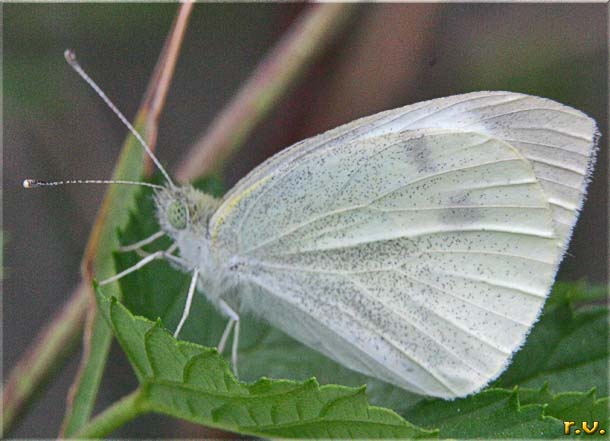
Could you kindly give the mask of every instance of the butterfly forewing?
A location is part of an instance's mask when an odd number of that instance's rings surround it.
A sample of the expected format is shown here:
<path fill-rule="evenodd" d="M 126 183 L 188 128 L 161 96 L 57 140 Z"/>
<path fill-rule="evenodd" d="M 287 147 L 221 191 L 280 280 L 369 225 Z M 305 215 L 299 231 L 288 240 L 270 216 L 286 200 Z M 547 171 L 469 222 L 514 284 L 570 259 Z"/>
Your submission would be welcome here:
<path fill-rule="evenodd" d="M 362 118 L 296 144 L 273 157 L 253 171 L 235 186 L 227 195 L 227 202 L 240 197 L 252 186 L 283 173 L 310 152 L 318 150 L 326 151 L 356 139 L 372 138 L 381 135 L 419 129 L 454 129 L 474 131 L 505 141 L 517 149 L 529 161 L 553 211 L 554 226 L 562 248 L 566 247 L 583 201 L 595 154 L 598 132 L 594 121 L 579 111 L 548 99 L 511 92 L 494 91 L 490 92 L 477 92 L 435 99 L 383 112 Z"/>

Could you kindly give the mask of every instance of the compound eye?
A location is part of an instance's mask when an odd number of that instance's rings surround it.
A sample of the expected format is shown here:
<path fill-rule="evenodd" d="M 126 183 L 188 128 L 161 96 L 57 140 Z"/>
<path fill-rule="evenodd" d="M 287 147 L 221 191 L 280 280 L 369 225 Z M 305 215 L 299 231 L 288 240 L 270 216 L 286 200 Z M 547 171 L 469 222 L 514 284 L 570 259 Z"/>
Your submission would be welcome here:
<path fill-rule="evenodd" d="M 188 211 L 186 207 L 182 201 L 177 200 L 170 204 L 167 210 L 167 214 L 168 220 L 172 227 L 178 230 L 186 229 L 188 221 Z"/>

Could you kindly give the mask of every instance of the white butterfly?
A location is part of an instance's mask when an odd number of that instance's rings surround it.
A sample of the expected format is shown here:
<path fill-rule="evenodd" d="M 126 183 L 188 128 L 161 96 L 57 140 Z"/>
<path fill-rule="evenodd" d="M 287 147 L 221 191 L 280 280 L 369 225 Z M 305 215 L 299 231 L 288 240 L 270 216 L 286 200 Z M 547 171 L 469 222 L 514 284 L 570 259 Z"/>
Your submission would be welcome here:
<path fill-rule="evenodd" d="M 136 249 L 166 234 L 176 241 L 169 250 L 148 255 L 136 265 L 101 283 L 110 283 L 158 258 L 165 258 L 193 276 L 178 333 L 187 318 L 194 292 L 198 289 L 230 319 L 218 348 L 222 351 L 233 328 L 232 362 L 236 369 L 240 312 L 250 311 L 296 339 L 349 368 L 420 394 L 450 399 L 477 392 L 505 369 L 533 326 L 549 292 L 583 202 L 596 151 L 597 129 L 594 121 L 581 112 L 547 99 L 510 92 L 477 92 L 423 102 L 363 118 L 291 146 L 254 169 L 219 201 L 189 186 L 175 186 L 164 171 L 168 186 L 155 188 L 160 232 L 125 249 Z M 81 69 L 80 73 L 107 99 Z M 30 187 L 45 183 L 26 181 Z"/>

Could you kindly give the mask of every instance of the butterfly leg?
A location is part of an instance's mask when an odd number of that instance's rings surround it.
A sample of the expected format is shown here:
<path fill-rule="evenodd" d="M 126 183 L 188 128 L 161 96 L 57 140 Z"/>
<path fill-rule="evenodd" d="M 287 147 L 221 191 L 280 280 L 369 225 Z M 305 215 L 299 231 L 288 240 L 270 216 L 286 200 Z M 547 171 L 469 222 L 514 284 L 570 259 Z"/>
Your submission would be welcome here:
<path fill-rule="evenodd" d="M 223 333 L 220 341 L 217 348 L 219 353 L 225 352 L 224 351 L 225 346 L 229 335 L 235 323 L 235 321 L 230 319 L 227 323 L 227 324 Z"/>
<path fill-rule="evenodd" d="M 175 256 L 168 252 L 169 248 L 168 251 L 158 251 L 148 255 L 134 265 L 115 275 L 100 282 L 99 281 L 100 286 L 116 281 L 129 274 L 140 269 L 151 262 L 157 259 L 166 258 L 166 259 L 174 262 L 183 267 L 188 267 L 185 261 L 179 257 Z M 171 250 L 174 246 L 172 244 Z"/>
<path fill-rule="evenodd" d="M 238 358 L 238 343 L 239 339 L 240 323 L 239 318 L 235 323 L 235 327 L 232 345 L 232 350 L 231 357 L 233 369 L 234 374 L 237 379 L 238 377 L 238 364 L 237 366 Z"/>
<path fill-rule="evenodd" d="M 164 255 L 165 251 L 158 251 L 147 256 L 141 260 L 136 263 L 136 264 L 117 274 L 100 282 L 100 286 L 116 281 L 125 276 L 143 267 L 153 261 L 160 258 Z"/>
<path fill-rule="evenodd" d="M 222 310 L 229 318 L 229 322 L 228 322 L 218 347 L 218 351 L 222 353 L 230 332 L 233 327 L 235 327 L 232 344 L 231 359 L 234 374 L 237 378 L 238 372 L 237 366 L 238 358 L 238 344 L 239 340 L 240 318 L 238 314 L 224 301 L 220 300 L 219 304 Z"/>
<path fill-rule="evenodd" d="M 195 269 L 192 277 L 185 305 L 182 316 L 178 325 L 174 333 L 174 338 L 177 338 L 186 320 L 189 315 L 193 297 L 196 287 L 197 280 L 199 276 L 199 269 Z"/>
<path fill-rule="evenodd" d="M 138 256 L 142 257 L 146 257 L 153 253 L 150 253 L 145 251 L 140 247 L 134 247 L 140 243 L 136 243 L 124 248 L 130 248 L 126 251 L 134 251 Z M 165 252 L 167 253 L 165 257 L 169 260 L 172 260 L 170 259 L 169 259 L 168 255 L 172 255 L 172 253 L 176 250 L 178 246 L 177 243 L 173 243 Z M 125 251 L 125 249 L 121 250 L 122 249 L 119 249 L 119 253 Z"/>
<path fill-rule="evenodd" d="M 187 261 L 180 257 L 172 254 L 178 247 L 177 243 L 175 243 L 167 249 L 164 253 L 164 258 L 169 261 L 172 262 L 181 268 L 190 271 L 191 267 L 189 265 Z"/>
<path fill-rule="evenodd" d="M 138 242 L 126 246 L 122 246 L 117 249 L 121 252 L 135 251 L 139 250 L 144 246 L 153 242 L 161 237 L 165 234 L 164 231 L 161 230 L 156 233 Z"/>

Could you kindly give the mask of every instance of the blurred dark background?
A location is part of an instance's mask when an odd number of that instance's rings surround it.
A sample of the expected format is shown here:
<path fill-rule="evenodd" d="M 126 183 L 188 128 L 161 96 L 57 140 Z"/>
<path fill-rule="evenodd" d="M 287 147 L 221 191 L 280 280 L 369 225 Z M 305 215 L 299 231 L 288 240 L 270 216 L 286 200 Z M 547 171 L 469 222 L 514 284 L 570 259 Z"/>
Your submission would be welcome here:
<path fill-rule="evenodd" d="M 477 90 L 510 90 L 548 97 L 584 111 L 598 121 L 602 134 L 600 152 L 588 199 L 558 279 L 606 283 L 608 266 L 607 167 L 607 4 L 487 4 L 415 4 L 359 5 L 345 30 L 239 152 L 225 172 L 228 187 L 265 158 L 293 142 L 366 114 L 427 99 Z M 3 369 L 5 376 L 51 314 L 65 302 L 79 280 L 79 263 L 104 188 L 96 186 L 68 186 L 55 189 L 26 191 L 20 187 L 25 176 L 43 179 L 108 178 L 127 130 L 65 63 L 62 54 L 67 47 L 75 50 L 83 66 L 129 118 L 135 113 L 175 13 L 176 4 L 4 4 L 3 9 L 3 230 L 4 234 Z M 199 4 L 195 8 L 161 122 L 157 150 L 161 160 L 172 168 L 295 18 L 307 6 L 296 4 Z M 77 368 L 77 353 L 32 408 L 13 435 L 19 437 L 55 437 L 63 415 L 66 393 Z M 135 387 L 135 379 L 119 349 L 114 346 L 95 411 L 102 409 Z M 140 418 L 115 433 L 115 437 L 197 436 L 202 434 L 188 425 L 155 415 Z"/>

